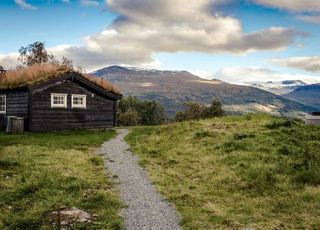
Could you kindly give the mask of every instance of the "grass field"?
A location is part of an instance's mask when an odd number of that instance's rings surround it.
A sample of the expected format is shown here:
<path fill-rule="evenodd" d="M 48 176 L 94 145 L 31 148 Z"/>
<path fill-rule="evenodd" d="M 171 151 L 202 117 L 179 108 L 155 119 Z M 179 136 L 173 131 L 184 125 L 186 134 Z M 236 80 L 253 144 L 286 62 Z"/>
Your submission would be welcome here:
<path fill-rule="evenodd" d="M 185 229 L 240 229 L 246 227 L 253 227 L 259 229 L 320 229 L 320 126 L 306 126 L 300 121 L 281 119 L 262 114 L 260 115 L 230 116 L 208 120 L 194 121 L 167 125 L 159 127 L 141 127 L 133 128 L 133 132 L 127 137 L 127 141 L 131 144 L 133 152 L 140 156 L 140 163 L 147 171 L 160 192 L 173 203 L 182 216 L 182 224 Z"/>
<path fill-rule="evenodd" d="M 15 135 L 6 135 L 0 132 L 0 229 L 54 229 L 49 217 L 51 212 L 65 206 L 70 207 L 77 207 L 90 213 L 98 215 L 97 219 L 90 226 L 82 225 L 73 226 L 73 229 L 105 229 L 122 229 L 122 220 L 118 213 L 122 207 L 113 184 L 108 181 L 102 158 L 96 155 L 93 148 L 97 147 L 107 140 L 115 136 L 115 131 L 109 130 L 107 131 L 84 131 Z"/>

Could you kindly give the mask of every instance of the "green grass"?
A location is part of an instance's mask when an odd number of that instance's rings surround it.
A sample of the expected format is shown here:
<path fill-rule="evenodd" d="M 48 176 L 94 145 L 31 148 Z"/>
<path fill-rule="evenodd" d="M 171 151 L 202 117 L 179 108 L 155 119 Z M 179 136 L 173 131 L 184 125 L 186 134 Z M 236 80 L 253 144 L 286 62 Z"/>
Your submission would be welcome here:
<path fill-rule="evenodd" d="M 154 127 L 136 127 L 127 138 L 134 152 L 140 156 L 140 163 L 147 171 L 160 192 L 164 194 L 166 198 L 174 204 L 181 215 L 184 229 L 238 229 L 246 227 L 254 227 L 258 229 L 320 229 L 320 126 L 307 126 L 298 120 L 286 120 L 261 114 L 260 115 L 230 116 L 207 120 L 186 122 Z"/>
<path fill-rule="evenodd" d="M 98 215 L 97 219 L 90 226 L 82 225 L 73 226 L 73 229 L 122 229 L 123 224 L 119 212 L 122 207 L 113 184 L 107 180 L 102 158 L 94 153 L 94 148 L 100 145 L 105 141 L 115 136 L 115 130 L 105 131 L 80 131 L 34 134 L 30 133 L 23 135 L 6 135 L 0 132 L 0 229 L 54 229 L 49 216 L 51 212 L 65 206 L 70 207 L 77 207 L 90 213 Z"/>

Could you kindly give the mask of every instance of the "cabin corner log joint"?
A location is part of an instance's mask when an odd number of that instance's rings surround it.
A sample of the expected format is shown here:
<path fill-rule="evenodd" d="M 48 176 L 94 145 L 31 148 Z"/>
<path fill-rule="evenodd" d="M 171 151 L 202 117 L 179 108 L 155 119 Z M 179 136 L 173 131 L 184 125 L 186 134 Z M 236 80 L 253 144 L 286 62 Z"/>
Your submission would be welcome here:
<path fill-rule="evenodd" d="M 24 118 L 24 129 L 30 131 L 48 131 L 59 130 L 82 129 L 90 129 L 111 128 L 116 126 L 116 103 L 122 96 L 121 94 L 101 87 L 80 74 L 76 72 L 70 71 L 58 77 L 40 82 L 36 84 L 27 84 L 14 87 L 0 88 L 0 130 L 5 130 L 8 122 L 8 117 L 14 116 Z"/>

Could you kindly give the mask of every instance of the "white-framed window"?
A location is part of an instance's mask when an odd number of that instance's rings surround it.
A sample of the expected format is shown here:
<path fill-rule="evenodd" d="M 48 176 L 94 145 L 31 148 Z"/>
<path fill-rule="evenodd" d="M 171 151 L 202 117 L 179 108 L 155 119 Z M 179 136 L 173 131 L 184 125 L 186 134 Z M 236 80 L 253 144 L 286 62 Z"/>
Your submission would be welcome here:
<path fill-rule="evenodd" d="M 72 94 L 71 103 L 72 101 L 72 108 L 86 108 L 86 95 Z"/>
<path fill-rule="evenodd" d="M 56 93 L 52 93 L 51 96 L 51 108 L 67 108 L 67 94 Z"/>
<path fill-rule="evenodd" d="M 6 95 L 0 95 L 0 114 L 5 114 L 6 112 Z"/>

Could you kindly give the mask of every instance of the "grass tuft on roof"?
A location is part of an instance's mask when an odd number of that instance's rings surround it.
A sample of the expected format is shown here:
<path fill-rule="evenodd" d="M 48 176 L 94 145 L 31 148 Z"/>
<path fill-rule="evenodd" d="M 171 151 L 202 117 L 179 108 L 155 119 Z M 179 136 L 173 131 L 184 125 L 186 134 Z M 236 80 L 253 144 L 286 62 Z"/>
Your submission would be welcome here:
<path fill-rule="evenodd" d="M 8 89 L 26 86 L 27 85 L 34 85 L 53 79 L 60 77 L 65 74 L 70 73 L 76 73 L 80 75 L 96 85 L 108 91 L 116 94 L 121 95 L 120 91 L 114 86 L 106 80 L 102 78 L 98 78 L 91 76 L 87 74 L 83 74 L 70 68 L 64 66 L 52 64 L 36 64 L 30 67 L 22 67 L 7 71 L 7 72 L 4 76 L 0 78 L 0 89 Z"/>

